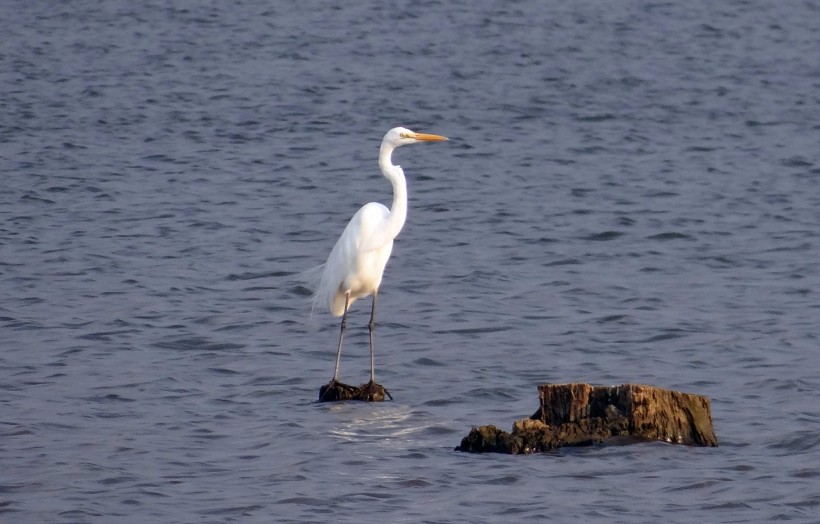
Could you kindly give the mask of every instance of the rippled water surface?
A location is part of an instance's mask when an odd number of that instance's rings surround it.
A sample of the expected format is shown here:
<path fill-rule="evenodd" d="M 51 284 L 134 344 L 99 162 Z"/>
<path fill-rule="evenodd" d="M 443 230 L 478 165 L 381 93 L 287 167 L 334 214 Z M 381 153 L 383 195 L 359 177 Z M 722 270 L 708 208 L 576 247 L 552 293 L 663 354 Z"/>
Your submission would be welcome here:
<path fill-rule="evenodd" d="M 497 522 L 502 521 L 703 522 L 816 521 L 820 498 L 820 360 L 818 353 L 820 261 L 820 6 L 814 2 L 410 2 L 138 2 L 73 1 L 0 4 L 0 291 L 0 522 Z M 332 374 L 338 325 L 327 313 L 313 315 L 296 273 L 323 261 L 350 216 L 366 201 L 391 202 L 390 188 L 374 161 L 383 132 L 397 125 L 450 136 L 451 142 L 404 148 L 395 154 L 409 179 L 410 210 L 381 287 L 376 374 L 396 400 L 381 404 L 317 404 L 318 389 Z M 639 382 L 709 395 L 720 447 L 708 450 L 657 444 L 563 450 L 555 454 L 511 457 L 460 454 L 452 450 L 473 424 L 509 425 L 536 409 L 538 383 L 575 381 L 608 384 Z M 355 385 L 368 379 L 367 300 L 354 306 L 341 378 Z"/>

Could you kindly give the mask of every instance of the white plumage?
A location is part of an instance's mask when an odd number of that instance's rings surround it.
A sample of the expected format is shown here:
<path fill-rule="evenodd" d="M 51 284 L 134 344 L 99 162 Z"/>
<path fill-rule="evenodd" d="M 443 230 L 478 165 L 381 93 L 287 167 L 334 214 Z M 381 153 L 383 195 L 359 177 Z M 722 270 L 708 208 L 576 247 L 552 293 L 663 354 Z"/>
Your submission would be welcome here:
<path fill-rule="evenodd" d="M 357 299 L 373 295 L 370 325 L 371 373 L 371 383 L 374 383 L 374 348 L 373 340 L 375 305 L 384 270 L 391 253 L 394 239 L 400 232 L 405 222 L 407 210 L 407 191 L 404 173 L 400 166 L 392 165 L 392 154 L 396 147 L 427 141 L 431 142 L 447 140 L 444 136 L 414 132 L 398 126 L 387 133 L 382 142 L 379 155 L 379 165 L 383 174 L 393 185 L 393 202 L 390 209 L 379 203 L 373 202 L 364 205 L 351 219 L 334 246 L 326 262 L 321 268 L 321 276 L 314 292 L 314 309 L 326 308 L 335 316 L 342 316 L 341 329 L 334 377 L 334 381 L 338 380 L 339 365 L 348 309 Z"/>

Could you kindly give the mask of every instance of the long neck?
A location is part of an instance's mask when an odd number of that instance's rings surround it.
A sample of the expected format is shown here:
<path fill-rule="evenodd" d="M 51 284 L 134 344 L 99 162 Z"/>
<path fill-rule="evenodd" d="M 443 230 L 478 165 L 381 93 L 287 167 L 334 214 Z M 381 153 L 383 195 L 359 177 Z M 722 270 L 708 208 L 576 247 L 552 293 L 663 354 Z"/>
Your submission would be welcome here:
<path fill-rule="evenodd" d="M 396 148 L 389 144 L 382 144 L 379 157 L 379 166 L 384 176 L 391 182 L 393 189 L 393 201 L 387 221 L 385 230 L 391 241 L 401 230 L 406 220 L 407 208 L 407 193 L 406 180 L 403 171 L 400 166 L 393 165 L 391 159 L 393 150 Z"/>

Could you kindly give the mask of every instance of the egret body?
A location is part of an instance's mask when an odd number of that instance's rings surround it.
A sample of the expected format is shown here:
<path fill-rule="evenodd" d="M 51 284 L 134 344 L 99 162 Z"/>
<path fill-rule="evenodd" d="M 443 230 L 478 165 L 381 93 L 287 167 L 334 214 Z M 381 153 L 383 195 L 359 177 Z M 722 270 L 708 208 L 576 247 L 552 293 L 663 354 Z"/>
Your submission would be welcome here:
<path fill-rule="evenodd" d="M 334 246 L 322 269 L 321 276 L 314 295 L 314 308 L 328 308 L 334 317 L 342 316 L 335 370 L 332 383 L 338 381 L 340 362 L 348 309 L 358 299 L 372 295 L 371 317 L 369 325 L 371 366 L 370 383 L 375 384 L 374 347 L 375 308 L 384 270 L 392 250 L 393 242 L 405 223 L 407 211 L 407 189 L 405 176 L 401 167 L 392 163 L 392 153 L 397 147 L 422 142 L 434 142 L 448 140 L 440 135 L 417 133 L 405 128 L 399 127 L 390 130 L 385 136 L 380 147 L 379 166 L 385 178 L 389 179 L 393 189 L 393 201 L 390 209 L 380 203 L 372 202 L 362 206 L 349 222 Z"/>

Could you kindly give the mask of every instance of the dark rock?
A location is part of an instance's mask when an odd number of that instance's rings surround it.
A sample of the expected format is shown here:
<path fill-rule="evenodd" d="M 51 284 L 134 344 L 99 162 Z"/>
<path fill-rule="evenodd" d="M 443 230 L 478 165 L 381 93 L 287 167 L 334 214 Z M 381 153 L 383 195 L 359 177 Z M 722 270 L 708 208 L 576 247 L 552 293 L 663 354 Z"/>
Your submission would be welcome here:
<path fill-rule="evenodd" d="M 373 402 L 379 402 L 384 401 L 386 396 L 392 400 L 390 393 L 382 386 L 374 382 L 370 382 L 356 387 L 345 384 L 338 381 L 333 380 L 320 388 L 319 397 L 320 402 L 355 400 Z"/>
<path fill-rule="evenodd" d="M 460 446 L 456 449 L 461 451 L 476 452 L 492 452 L 509 453 L 511 446 L 509 440 L 510 434 L 492 425 L 488 425 L 472 429 L 468 435 L 462 441 Z"/>

